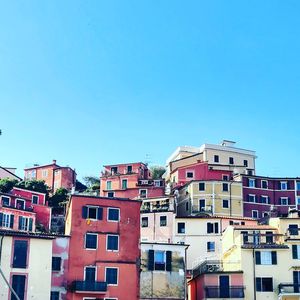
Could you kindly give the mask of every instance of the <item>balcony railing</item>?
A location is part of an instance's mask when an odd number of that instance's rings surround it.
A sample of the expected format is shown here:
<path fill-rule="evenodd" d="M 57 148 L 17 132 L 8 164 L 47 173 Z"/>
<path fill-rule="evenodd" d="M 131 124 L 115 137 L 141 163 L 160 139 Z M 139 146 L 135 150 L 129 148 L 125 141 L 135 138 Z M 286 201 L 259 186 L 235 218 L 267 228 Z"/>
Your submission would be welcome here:
<path fill-rule="evenodd" d="M 286 283 L 281 283 L 278 286 L 278 290 L 280 295 L 281 294 L 299 293 L 300 296 L 300 284 Z"/>
<path fill-rule="evenodd" d="M 136 184 L 138 186 L 149 186 L 160 187 L 164 187 L 164 181 L 162 180 L 145 179 L 144 179 L 140 179 Z"/>
<path fill-rule="evenodd" d="M 261 234 L 263 233 L 242 233 L 242 242 L 243 246 L 250 246 L 248 245 L 257 246 L 264 246 L 268 247 L 275 246 L 283 245 L 284 239 L 283 241 L 284 236 L 283 234 L 267 233 Z"/>
<path fill-rule="evenodd" d="M 150 206 L 142 205 L 141 209 L 141 213 L 157 212 L 161 212 L 174 211 L 174 206 L 171 204 L 162 204 L 160 205 L 154 205 Z"/>
<path fill-rule="evenodd" d="M 205 289 L 206 298 L 244 298 L 244 287 L 242 286 L 231 286 L 227 287 L 213 286 L 206 286 Z"/>
<path fill-rule="evenodd" d="M 106 282 L 90 281 L 73 281 L 72 286 L 72 290 L 76 292 L 106 292 L 107 290 L 107 284 Z"/>
<path fill-rule="evenodd" d="M 192 272 L 193 277 L 195 277 L 201 274 L 203 274 L 215 272 L 222 272 L 223 270 L 223 266 L 222 261 L 218 260 L 206 260 L 193 269 Z"/>
<path fill-rule="evenodd" d="M 24 207 L 24 208 L 20 205 L 18 206 L 17 204 L 17 207 L 11 205 L 3 204 L 2 207 L 4 208 L 8 208 L 21 210 L 29 212 L 33 212 L 34 211 L 33 207 Z"/>
<path fill-rule="evenodd" d="M 212 214 L 212 206 L 209 206 L 201 207 L 197 205 L 193 205 L 192 208 L 192 214 L 198 214 L 196 215 L 207 214 Z"/>

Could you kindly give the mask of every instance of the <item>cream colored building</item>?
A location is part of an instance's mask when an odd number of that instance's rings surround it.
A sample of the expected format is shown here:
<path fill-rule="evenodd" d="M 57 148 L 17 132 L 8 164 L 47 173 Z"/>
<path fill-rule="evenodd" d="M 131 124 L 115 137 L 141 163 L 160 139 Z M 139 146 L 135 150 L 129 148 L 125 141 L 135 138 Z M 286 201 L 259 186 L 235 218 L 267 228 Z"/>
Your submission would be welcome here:
<path fill-rule="evenodd" d="M 269 225 L 245 226 L 230 226 L 224 231 L 222 242 L 222 255 L 224 271 L 230 271 L 243 270 L 245 289 L 245 299 L 268 300 L 273 300 L 277 299 L 284 300 L 300 300 L 300 289 L 300 242 L 298 232 L 298 228 L 300 228 L 300 218 L 277 218 L 275 219 L 270 219 Z"/>
<path fill-rule="evenodd" d="M 192 181 L 179 189 L 177 194 L 177 215 L 182 216 L 207 214 L 212 215 L 243 217 L 243 204 L 242 183 L 237 181 L 218 181 L 213 180 L 209 181 Z"/>
<path fill-rule="evenodd" d="M 48 236 L 43 236 L 38 234 L 30 233 L 23 234 L 21 233 L 7 231 L 0 231 L 0 242 L 2 239 L 1 256 L 0 266 L 5 277 L 17 292 L 21 299 L 33 300 L 50 299 L 51 281 L 52 246 L 53 238 Z M 0 276 L 0 299 L 10 299 L 11 293 L 2 276 Z"/>

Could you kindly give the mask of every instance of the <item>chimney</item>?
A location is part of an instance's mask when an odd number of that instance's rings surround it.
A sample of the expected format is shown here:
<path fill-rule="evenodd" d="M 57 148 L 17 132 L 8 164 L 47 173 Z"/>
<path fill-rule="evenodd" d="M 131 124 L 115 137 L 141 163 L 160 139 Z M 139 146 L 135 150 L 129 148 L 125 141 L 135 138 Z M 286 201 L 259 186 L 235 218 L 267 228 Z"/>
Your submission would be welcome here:
<path fill-rule="evenodd" d="M 53 164 L 56 164 L 56 160 L 54 158 L 53 160 Z"/>

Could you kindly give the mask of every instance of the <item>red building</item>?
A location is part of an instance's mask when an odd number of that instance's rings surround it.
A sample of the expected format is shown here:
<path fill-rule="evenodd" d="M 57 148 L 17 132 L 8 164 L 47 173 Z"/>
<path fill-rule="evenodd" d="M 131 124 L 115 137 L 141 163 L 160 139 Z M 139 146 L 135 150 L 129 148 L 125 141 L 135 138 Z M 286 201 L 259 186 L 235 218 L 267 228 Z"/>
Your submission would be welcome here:
<path fill-rule="evenodd" d="M 42 165 L 43 166 L 36 165 L 30 168 L 24 169 L 25 175 L 25 180 L 44 180 L 47 185 L 50 188 L 51 192 L 55 192 L 59 188 L 65 188 L 70 191 L 75 186 L 76 182 L 76 171 L 69 167 L 62 167 L 57 164 L 55 159 L 52 164 Z"/>
<path fill-rule="evenodd" d="M 92 299 L 105 299 L 132 300 L 139 299 L 139 273 L 140 269 L 139 264 L 140 252 L 139 248 L 140 228 L 140 202 L 127 199 L 98 197 L 79 195 L 73 195 L 70 200 L 66 218 L 66 234 L 71 236 L 70 241 L 69 261 L 73 262 L 69 265 L 68 280 L 68 288 L 67 299 L 73 300 Z"/>
<path fill-rule="evenodd" d="M 164 195 L 164 180 L 161 179 L 157 180 L 152 179 L 151 173 L 146 164 L 139 162 L 137 163 L 133 163 L 113 165 L 109 165 L 105 166 L 101 176 L 100 187 L 100 196 L 108 197 L 135 198 L 140 198 L 159 197 Z"/>

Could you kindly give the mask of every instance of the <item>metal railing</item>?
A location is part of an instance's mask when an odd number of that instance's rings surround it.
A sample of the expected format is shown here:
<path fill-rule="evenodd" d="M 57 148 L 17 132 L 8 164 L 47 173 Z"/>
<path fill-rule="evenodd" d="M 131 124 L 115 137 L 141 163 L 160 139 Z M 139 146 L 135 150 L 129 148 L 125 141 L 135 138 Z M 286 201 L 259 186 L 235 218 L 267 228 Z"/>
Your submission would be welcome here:
<path fill-rule="evenodd" d="M 90 281 L 73 281 L 72 285 L 72 289 L 73 291 L 77 291 L 96 292 L 106 292 L 107 290 L 107 284 L 106 282 Z"/>
<path fill-rule="evenodd" d="M 244 287 L 242 286 L 231 286 L 227 287 L 213 286 L 206 286 L 205 289 L 205 294 L 206 298 L 244 298 Z"/>
<path fill-rule="evenodd" d="M 279 294 L 284 294 L 295 293 L 299 293 L 300 296 L 300 282 L 299 284 L 289 283 L 280 283 L 278 286 L 278 290 Z"/>

